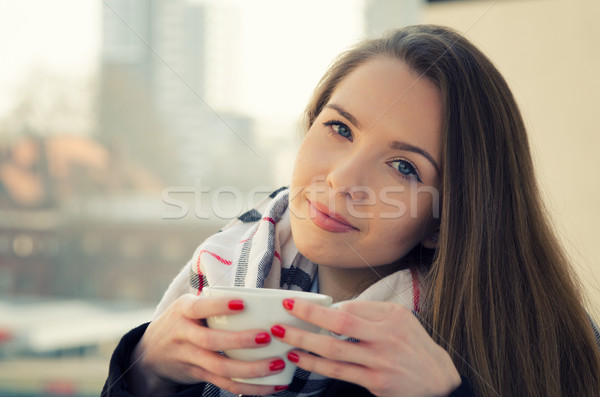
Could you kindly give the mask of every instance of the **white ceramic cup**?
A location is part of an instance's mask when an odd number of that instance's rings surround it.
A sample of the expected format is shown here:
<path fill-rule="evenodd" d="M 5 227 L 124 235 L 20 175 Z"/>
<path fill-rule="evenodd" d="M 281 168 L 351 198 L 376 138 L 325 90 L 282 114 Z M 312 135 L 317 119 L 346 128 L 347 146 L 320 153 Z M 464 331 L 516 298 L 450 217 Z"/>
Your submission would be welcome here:
<path fill-rule="evenodd" d="M 282 301 L 287 298 L 299 298 L 325 306 L 331 306 L 332 298 L 326 295 L 299 291 L 259 288 L 207 286 L 202 291 L 202 296 L 219 297 L 226 297 L 234 299 L 240 299 L 244 301 L 244 310 L 237 314 L 214 316 L 206 319 L 209 328 L 233 331 L 238 331 L 252 329 L 264 329 L 269 331 L 273 325 L 284 324 L 303 329 L 310 332 L 320 332 L 320 328 L 312 324 L 303 321 L 291 315 L 284 309 Z M 254 348 L 228 350 L 224 352 L 230 358 L 245 361 L 253 361 L 276 357 L 282 358 L 286 364 L 285 369 L 279 373 L 263 377 L 247 379 L 233 378 L 237 382 L 266 385 L 286 385 L 291 383 L 296 366 L 287 359 L 287 354 L 293 347 L 273 338 L 267 346 Z"/>

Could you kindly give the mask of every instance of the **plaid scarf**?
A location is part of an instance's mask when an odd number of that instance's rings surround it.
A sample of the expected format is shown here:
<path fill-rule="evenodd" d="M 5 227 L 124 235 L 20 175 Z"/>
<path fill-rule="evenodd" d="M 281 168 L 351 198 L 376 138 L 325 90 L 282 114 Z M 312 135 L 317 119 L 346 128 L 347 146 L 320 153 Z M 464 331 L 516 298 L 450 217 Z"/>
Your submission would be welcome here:
<path fill-rule="evenodd" d="M 317 274 L 318 266 L 299 254 L 292 238 L 288 207 L 289 193 L 288 188 L 281 188 L 273 193 L 254 208 L 232 221 L 218 233 L 210 237 L 198 247 L 192 259 L 172 282 L 158 306 L 155 316 L 163 312 L 169 304 L 182 294 L 191 292 L 199 295 L 205 286 L 241 286 L 261 288 L 271 288 L 310 291 Z M 401 270 L 380 280 L 368 288 L 354 299 L 376 301 L 391 301 L 401 303 L 410 309 L 418 311 L 419 297 L 418 278 L 416 272 L 409 270 Z M 281 397 L 299 397 L 318 396 L 326 387 L 330 380 L 322 375 L 297 368 L 292 382 L 287 390 L 276 394 Z M 203 397 L 227 397 L 236 395 L 208 383 L 204 390 Z"/>

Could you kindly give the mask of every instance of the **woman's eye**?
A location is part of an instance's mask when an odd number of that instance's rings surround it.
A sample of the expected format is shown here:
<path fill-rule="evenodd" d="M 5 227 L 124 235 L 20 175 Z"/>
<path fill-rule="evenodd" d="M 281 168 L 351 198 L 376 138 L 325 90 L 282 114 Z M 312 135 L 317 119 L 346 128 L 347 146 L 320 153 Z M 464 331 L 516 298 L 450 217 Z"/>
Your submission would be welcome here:
<path fill-rule="evenodd" d="M 330 121 L 323 123 L 324 126 L 329 127 L 332 131 L 345 138 L 351 140 L 349 141 L 353 141 L 352 132 L 349 127 L 345 124 L 341 122 L 337 121 Z"/>
<path fill-rule="evenodd" d="M 410 178 L 415 178 L 418 182 L 422 182 L 416 168 L 413 164 L 406 160 L 395 160 L 389 163 L 403 176 Z"/>

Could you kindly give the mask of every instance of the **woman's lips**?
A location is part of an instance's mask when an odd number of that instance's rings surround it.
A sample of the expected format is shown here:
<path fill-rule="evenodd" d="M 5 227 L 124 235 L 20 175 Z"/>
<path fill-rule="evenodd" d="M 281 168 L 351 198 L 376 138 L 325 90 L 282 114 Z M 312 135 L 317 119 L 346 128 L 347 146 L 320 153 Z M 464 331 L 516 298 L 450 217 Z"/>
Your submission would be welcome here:
<path fill-rule="evenodd" d="M 308 199 L 309 215 L 312 221 L 319 227 L 330 232 L 341 233 L 360 230 L 353 226 L 344 218 L 342 216 L 330 211 L 327 207 L 317 202 L 312 202 Z"/>

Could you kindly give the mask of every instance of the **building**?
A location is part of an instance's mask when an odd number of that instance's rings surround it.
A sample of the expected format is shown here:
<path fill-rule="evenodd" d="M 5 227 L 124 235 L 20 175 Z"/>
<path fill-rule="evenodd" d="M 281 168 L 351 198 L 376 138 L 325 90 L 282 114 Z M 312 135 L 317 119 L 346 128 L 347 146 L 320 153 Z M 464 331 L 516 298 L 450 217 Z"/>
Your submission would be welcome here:
<path fill-rule="evenodd" d="M 120 147 L 129 152 L 137 154 L 143 162 L 160 163 L 156 170 L 173 171 L 164 175 L 167 180 L 191 185 L 197 177 L 209 182 L 223 146 L 230 154 L 230 159 L 240 159 L 240 169 L 256 157 L 252 122 L 248 117 L 234 113 L 235 109 L 227 106 L 227 96 L 233 95 L 230 80 L 235 79 L 235 70 L 224 58 L 224 51 L 234 55 L 232 47 L 237 39 L 228 27 L 236 25 L 231 20 L 228 25 L 219 6 L 203 2 L 192 2 L 184 0 L 118 0 L 103 3 L 103 38 L 101 60 L 101 92 L 99 133 L 111 148 Z M 244 181 L 237 172 L 228 176 Z"/>

